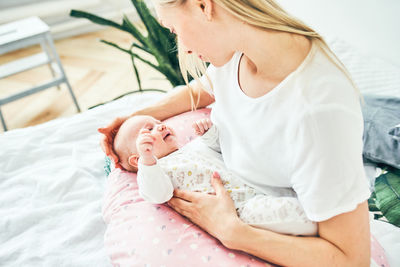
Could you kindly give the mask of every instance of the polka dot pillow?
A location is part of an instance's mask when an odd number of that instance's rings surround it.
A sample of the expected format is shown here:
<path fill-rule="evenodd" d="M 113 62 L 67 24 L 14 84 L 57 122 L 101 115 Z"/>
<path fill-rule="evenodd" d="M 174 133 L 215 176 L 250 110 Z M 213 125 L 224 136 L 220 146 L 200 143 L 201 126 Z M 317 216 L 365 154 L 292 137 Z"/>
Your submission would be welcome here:
<path fill-rule="evenodd" d="M 166 205 L 156 205 L 145 202 L 139 195 L 135 174 L 120 170 L 115 168 L 110 174 L 107 181 L 107 186 L 103 204 L 103 217 L 107 225 L 106 233 L 104 238 L 105 248 L 113 266 L 139 266 L 158 267 L 162 266 L 183 267 L 211 266 L 215 267 L 224 266 L 228 267 L 241 266 L 251 267 L 266 266 L 274 266 L 264 261 L 245 253 L 227 249 L 217 240 Z M 194 131 L 191 126 L 193 121 L 210 116 L 210 109 L 202 109 L 197 111 L 185 113 L 165 121 L 176 130 L 179 144 L 183 145 L 195 137 Z M 388 266 L 382 249 L 376 240 L 372 238 L 372 248 L 373 260 L 380 266 Z"/>

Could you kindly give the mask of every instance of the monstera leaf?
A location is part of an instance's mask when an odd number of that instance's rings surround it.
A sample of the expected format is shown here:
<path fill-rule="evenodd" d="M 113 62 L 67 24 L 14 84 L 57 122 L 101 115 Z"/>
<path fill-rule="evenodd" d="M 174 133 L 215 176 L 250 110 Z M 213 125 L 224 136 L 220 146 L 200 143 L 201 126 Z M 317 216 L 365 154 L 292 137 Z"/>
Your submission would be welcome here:
<path fill-rule="evenodd" d="M 375 203 L 386 219 L 391 223 L 399 227 L 400 227 L 400 170 L 389 168 L 387 172 L 381 175 L 376 179 L 375 184 Z"/>

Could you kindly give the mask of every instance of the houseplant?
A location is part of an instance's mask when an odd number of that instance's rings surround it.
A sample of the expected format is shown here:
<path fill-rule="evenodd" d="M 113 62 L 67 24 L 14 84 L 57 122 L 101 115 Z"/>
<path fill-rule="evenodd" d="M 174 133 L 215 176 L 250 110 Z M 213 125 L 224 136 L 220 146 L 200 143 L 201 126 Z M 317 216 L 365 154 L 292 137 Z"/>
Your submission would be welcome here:
<path fill-rule="evenodd" d="M 139 60 L 155 69 L 164 75 L 173 87 L 184 84 L 185 83 L 179 68 L 179 64 L 177 52 L 177 47 L 175 35 L 165 28 L 161 26 L 151 13 L 143 0 L 131 0 L 146 30 L 143 34 L 138 27 L 131 22 L 126 15 L 123 16 L 122 23 L 118 23 L 85 11 L 75 10 L 70 10 L 70 16 L 78 18 L 85 18 L 97 24 L 108 26 L 127 32 L 134 38 L 129 48 L 124 48 L 113 42 L 104 40 L 99 41 L 118 49 L 127 54 L 131 59 L 134 70 L 138 83 L 139 89 L 132 92 L 155 91 L 166 91 L 159 89 L 143 89 L 141 83 L 139 72 L 135 62 Z M 138 49 L 153 56 L 156 60 L 158 64 L 154 64 L 137 54 Z"/>

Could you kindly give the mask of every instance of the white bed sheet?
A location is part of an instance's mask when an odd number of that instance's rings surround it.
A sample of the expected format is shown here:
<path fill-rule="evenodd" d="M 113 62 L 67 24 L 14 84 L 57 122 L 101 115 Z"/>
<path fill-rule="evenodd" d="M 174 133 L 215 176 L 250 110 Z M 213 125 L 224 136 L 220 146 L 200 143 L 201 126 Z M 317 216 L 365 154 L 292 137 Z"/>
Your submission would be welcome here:
<path fill-rule="evenodd" d="M 106 228 L 101 215 L 101 207 L 106 177 L 103 169 L 104 163 L 104 155 L 99 146 L 100 135 L 95 129 L 108 123 L 116 116 L 123 115 L 132 110 L 159 98 L 161 94 L 148 93 L 143 95 L 132 95 L 111 103 L 69 118 L 58 119 L 38 126 L 6 132 L 0 136 L 0 259 L 0 266 L 94 266 L 99 267 L 111 265 L 103 247 L 103 237 Z"/>
<path fill-rule="evenodd" d="M 371 220 L 371 232 L 376 238 L 384 249 L 389 263 L 391 267 L 400 267 L 400 259 L 399 255 L 400 249 L 400 228 L 385 222 L 380 221 L 376 220 Z"/>

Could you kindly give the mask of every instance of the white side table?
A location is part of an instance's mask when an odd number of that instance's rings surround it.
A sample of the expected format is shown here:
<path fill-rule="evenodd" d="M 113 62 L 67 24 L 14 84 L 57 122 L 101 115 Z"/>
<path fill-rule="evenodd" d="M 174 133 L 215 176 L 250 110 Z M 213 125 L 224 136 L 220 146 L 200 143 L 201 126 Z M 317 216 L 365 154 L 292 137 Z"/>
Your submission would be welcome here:
<path fill-rule="evenodd" d="M 31 17 L 22 20 L 0 25 L 0 55 L 25 47 L 37 44 L 40 44 L 43 52 L 11 62 L 6 64 L 0 65 L 0 79 L 43 65 L 48 64 L 52 73 L 53 79 L 44 83 L 27 89 L 23 91 L 4 98 L 0 98 L 0 106 L 24 97 L 61 84 L 65 83 L 70 93 L 78 112 L 80 112 L 80 108 L 65 73 L 53 42 L 48 25 L 43 22 L 39 17 Z M 0 117 L 4 130 L 7 131 L 7 129 L 4 118 L 0 109 Z"/>

